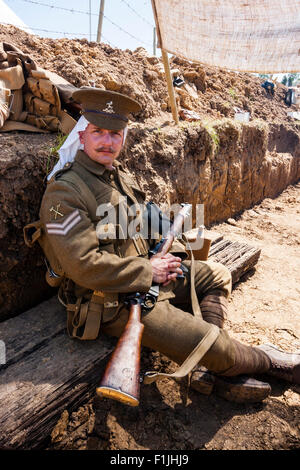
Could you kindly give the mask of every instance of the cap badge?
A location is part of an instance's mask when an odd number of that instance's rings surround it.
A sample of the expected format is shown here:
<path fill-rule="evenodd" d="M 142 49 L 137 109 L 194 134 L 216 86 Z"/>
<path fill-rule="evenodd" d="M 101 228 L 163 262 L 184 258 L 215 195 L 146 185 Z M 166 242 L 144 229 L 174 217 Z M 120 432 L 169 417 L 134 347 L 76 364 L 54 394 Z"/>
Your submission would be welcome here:
<path fill-rule="evenodd" d="M 115 113 L 114 109 L 113 108 L 113 102 L 111 101 L 106 103 L 106 108 L 102 110 L 105 112 L 110 113 Z"/>

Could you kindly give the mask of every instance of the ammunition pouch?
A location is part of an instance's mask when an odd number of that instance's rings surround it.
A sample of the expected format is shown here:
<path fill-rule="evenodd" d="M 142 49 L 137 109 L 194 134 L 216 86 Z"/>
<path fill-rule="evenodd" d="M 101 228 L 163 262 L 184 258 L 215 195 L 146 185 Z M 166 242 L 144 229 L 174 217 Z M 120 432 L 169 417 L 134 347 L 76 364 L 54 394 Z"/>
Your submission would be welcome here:
<path fill-rule="evenodd" d="M 69 336 L 75 338 L 83 340 L 93 340 L 97 338 L 100 329 L 103 311 L 103 300 L 101 296 L 93 295 L 89 301 L 83 301 L 82 297 L 78 298 L 75 304 L 68 303 L 66 306 L 67 312 L 67 328 Z"/>
<path fill-rule="evenodd" d="M 123 305 L 118 303 L 118 294 L 114 293 L 103 293 L 105 292 L 95 290 L 89 300 L 81 296 L 76 299 L 74 295 L 74 283 L 69 279 L 65 279 L 60 288 L 58 297 L 61 303 L 66 307 L 67 313 L 67 330 L 70 337 L 76 338 L 82 340 L 92 340 L 96 339 L 99 333 L 102 321 L 107 321 L 115 316 Z"/>

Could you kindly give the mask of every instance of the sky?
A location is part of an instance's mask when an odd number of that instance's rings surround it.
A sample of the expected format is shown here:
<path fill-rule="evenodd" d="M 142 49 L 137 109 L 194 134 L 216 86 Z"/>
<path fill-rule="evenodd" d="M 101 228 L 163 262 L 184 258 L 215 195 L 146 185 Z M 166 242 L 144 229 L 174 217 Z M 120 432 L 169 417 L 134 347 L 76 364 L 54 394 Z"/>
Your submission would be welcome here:
<path fill-rule="evenodd" d="M 57 39 L 62 37 L 73 38 L 84 38 L 96 41 L 97 34 L 100 0 L 4 0 L 5 4 L 30 28 L 33 33 L 43 37 L 49 37 Z M 138 47 L 143 47 L 152 55 L 154 51 L 153 40 L 153 31 L 155 24 L 150 0 L 105 0 L 101 42 L 105 42 L 121 49 L 129 49 L 134 50 Z M 160 50 L 156 49 L 156 54 L 160 56 Z"/>

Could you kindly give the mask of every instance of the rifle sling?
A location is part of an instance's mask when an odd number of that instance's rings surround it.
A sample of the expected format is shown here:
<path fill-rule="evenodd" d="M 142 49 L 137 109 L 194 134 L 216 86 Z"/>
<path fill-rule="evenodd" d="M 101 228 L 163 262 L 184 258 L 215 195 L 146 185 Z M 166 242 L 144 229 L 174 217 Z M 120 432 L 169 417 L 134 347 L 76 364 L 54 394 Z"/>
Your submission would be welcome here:
<path fill-rule="evenodd" d="M 175 372 L 170 374 L 164 373 L 154 372 L 156 371 L 146 372 L 144 379 L 144 383 L 149 384 L 161 378 L 167 377 L 169 378 L 180 379 L 184 377 L 189 374 L 194 367 L 198 364 L 201 359 L 214 343 L 219 335 L 219 328 L 211 323 L 210 328 L 206 334 L 194 349 L 191 353 L 181 365 Z"/>
<path fill-rule="evenodd" d="M 144 383 L 149 384 L 161 378 L 167 377 L 169 378 L 180 379 L 189 374 L 215 342 L 219 335 L 220 330 L 216 325 L 210 324 L 209 330 L 187 358 L 175 372 L 171 374 L 155 372 L 156 371 L 146 372 L 144 379 Z M 202 316 L 195 287 L 195 262 L 192 250 L 188 248 L 190 245 L 186 237 L 182 236 L 186 243 L 187 249 L 189 249 L 191 258 L 191 270 L 190 274 L 191 278 L 190 280 L 191 286 L 191 300 L 193 313 L 195 317 L 202 318 Z"/>
<path fill-rule="evenodd" d="M 190 246 L 190 244 L 187 238 L 186 238 L 184 234 L 182 236 L 183 239 L 186 243 L 186 247 L 190 252 L 191 261 L 190 276 L 190 283 L 191 301 L 193 313 L 195 317 L 203 318 L 202 317 L 202 316 L 196 291 L 195 286 L 195 261 L 193 253 L 193 251 Z"/>

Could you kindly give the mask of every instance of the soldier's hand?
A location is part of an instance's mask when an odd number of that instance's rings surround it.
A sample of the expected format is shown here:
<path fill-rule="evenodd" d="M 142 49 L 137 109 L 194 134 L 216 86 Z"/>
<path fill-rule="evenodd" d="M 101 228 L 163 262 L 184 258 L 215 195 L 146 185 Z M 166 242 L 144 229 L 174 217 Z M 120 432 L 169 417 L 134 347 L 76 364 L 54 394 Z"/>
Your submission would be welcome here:
<path fill-rule="evenodd" d="M 161 256 L 163 255 L 157 254 L 150 258 L 150 261 L 152 265 L 153 277 L 153 282 L 161 284 L 164 286 L 168 285 L 171 281 L 176 280 L 177 274 L 182 274 L 182 270 L 180 269 L 181 263 L 181 258 L 173 256 L 169 252 L 165 255 Z"/>

